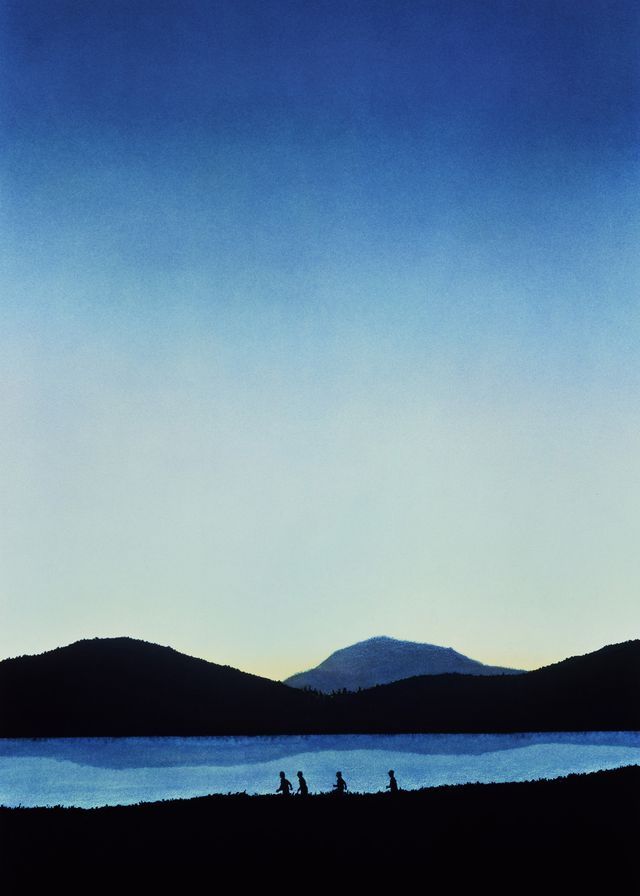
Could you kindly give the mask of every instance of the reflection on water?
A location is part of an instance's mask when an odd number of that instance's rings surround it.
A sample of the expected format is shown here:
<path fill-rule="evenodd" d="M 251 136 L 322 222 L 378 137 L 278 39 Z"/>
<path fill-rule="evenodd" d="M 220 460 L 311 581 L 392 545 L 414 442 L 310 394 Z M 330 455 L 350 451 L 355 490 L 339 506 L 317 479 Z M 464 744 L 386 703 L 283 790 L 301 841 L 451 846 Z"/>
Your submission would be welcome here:
<path fill-rule="evenodd" d="M 330 790 L 338 768 L 342 770 L 351 790 L 367 793 L 385 789 L 388 768 L 394 768 L 400 786 L 406 789 L 471 782 L 521 781 L 640 764 L 640 732 L 589 732 L 585 733 L 540 733 L 505 735 L 347 735 L 199 738 L 88 738 L 25 740 L 0 740 L 0 804 L 7 806 L 59 805 L 88 807 L 190 797 L 222 792 L 273 793 L 278 786 L 280 769 L 291 779 L 302 768 L 311 792 Z"/>

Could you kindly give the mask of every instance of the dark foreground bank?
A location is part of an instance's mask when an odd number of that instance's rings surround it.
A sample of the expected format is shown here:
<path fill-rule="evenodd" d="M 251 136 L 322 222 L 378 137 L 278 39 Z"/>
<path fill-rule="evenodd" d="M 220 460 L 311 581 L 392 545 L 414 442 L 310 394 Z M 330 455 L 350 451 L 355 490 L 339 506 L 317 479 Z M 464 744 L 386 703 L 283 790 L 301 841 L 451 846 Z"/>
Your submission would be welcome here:
<path fill-rule="evenodd" d="M 289 890 L 294 880 L 327 881 L 346 875 L 362 880 L 404 879 L 411 875 L 444 875 L 460 882 L 487 878 L 507 884 L 515 872 L 519 880 L 554 873 L 584 880 L 599 872 L 617 879 L 633 870 L 640 840 L 640 766 L 546 781 L 493 785 L 479 784 L 401 792 L 396 798 L 386 793 L 363 795 L 294 797 L 230 795 L 101 809 L 0 809 L 3 879 L 24 884 L 56 881 L 68 885 L 106 880 L 157 882 L 176 881 L 184 885 L 203 878 L 214 890 L 229 873 L 240 884 L 278 883 Z"/>

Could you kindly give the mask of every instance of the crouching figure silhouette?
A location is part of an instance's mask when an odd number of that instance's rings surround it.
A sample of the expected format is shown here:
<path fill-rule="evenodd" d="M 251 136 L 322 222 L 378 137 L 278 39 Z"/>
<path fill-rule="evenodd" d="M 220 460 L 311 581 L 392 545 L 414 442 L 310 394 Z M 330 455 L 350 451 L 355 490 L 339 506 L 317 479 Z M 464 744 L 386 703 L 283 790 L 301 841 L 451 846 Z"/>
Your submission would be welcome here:
<path fill-rule="evenodd" d="M 292 790 L 292 785 L 290 781 L 286 779 L 284 771 L 279 772 L 280 778 L 280 784 L 275 793 L 282 793 L 282 795 L 286 797 L 290 795 Z"/>
<path fill-rule="evenodd" d="M 333 786 L 333 791 L 338 795 L 344 794 L 347 789 L 347 784 L 342 775 L 342 771 L 337 771 L 336 776 L 336 782 Z"/>

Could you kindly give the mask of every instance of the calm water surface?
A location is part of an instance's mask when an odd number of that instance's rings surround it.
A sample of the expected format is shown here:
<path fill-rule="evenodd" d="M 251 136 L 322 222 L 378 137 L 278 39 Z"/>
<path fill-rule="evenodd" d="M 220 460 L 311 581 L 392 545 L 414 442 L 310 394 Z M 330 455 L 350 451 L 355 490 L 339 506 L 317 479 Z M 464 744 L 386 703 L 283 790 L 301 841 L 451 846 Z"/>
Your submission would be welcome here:
<path fill-rule="evenodd" d="M 383 789 L 388 781 L 387 770 L 394 768 L 399 785 L 405 789 L 471 782 L 505 782 L 557 777 L 574 772 L 587 772 L 640 763 L 640 732 L 590 732 L 586 733 L 537 733 L 510 735 L 340 735 L 271 737 L 93 738 L 23 740 L 0 740 L 0 804 L 7 806 L 39 806 L 54 805 L 92 807 L 244 791 L 259 794 L 275 792 L 280 769 L 297 786 L 296 771 L 303 770 L 311 792 L 330 790 L 337 770 L 341 769 L 351 791 L 374 792 Z"/>

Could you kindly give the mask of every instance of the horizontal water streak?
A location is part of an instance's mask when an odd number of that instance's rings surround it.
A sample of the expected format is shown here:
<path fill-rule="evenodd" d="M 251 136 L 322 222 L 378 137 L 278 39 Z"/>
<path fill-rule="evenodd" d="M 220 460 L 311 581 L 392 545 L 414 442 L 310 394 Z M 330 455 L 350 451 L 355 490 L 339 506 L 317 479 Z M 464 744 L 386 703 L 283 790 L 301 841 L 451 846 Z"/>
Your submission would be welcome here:
<path fill-rule="evenodd" d="M 640 763 L 640 732 L 563 732 L 504 735 L 336 735 L 275 737 L 173 738 L 97 738 L 0 740 L 0 804 L 7 806 L 56 805 L 90 807 L 199 796 L 223 792 L 273 793 L 278 785 L 278 772 L 283 769 L 295 786 L 297 769 L 303 769 L 311 792 L 330 791 L 338 768 L 342 770 L 351 790 L 371 793 L 386 788 L 388 770 L 393 767 L 401 787 L 409 789 L 446 784 L 515 781 L 557 777 L 571 773 L 593 771 Z"/>

